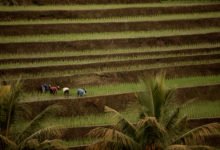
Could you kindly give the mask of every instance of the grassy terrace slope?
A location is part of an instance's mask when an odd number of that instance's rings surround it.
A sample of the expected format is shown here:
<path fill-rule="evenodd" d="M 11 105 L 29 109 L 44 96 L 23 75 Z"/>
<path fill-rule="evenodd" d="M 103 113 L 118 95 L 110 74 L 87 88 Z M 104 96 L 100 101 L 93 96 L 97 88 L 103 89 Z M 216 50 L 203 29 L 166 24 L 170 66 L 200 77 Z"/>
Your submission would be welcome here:
<path fill-rule="evenodd" d="M 179 18 L 177 14 L 176 19 L 172 20 L 145 21 L 144 16 L 142 20 L 135 22 L 136 18 L 125 21 L 122 21 L 127 19 L 125 18 L 119 18 L 117 22 L 111 22 L 89 23 L 67 23 L 71 21 L 65 20 L 59 20 L 50 24 L 39 24 L 26 24 L 22 25 L 21 22 L 12 22 L 13 24 L 10 25 L 11 22 L 4 22 L 0 26 L 1 30 L 0 31 L 0 35 L 22 35 L 53 34 L 76 33 L 100 32 L 107 32 L 130 31 L 143 31 L 150 30 L 173 29 L 192 29 L 198 27 L 220 27 L 220 13 L 212 13 L 211 16 L 206 18 L 206 14 L 198 14 L 196 20 L 193 16 L 191 20 L 190 18 L 191 15 L 187 15 L 181 18 Z M 48 22 L 50 21 L 52 20 L 48 20 Z M 39 29 L 41 30 L 34 30 Z"/>
<path fill-rule="evenodd" d="M 13 80 L 22 74 L 27 97 L 19 105 L 28 104 L 33 110 L 33 116 L 47 106 L 58 102 L 64 106 L 66 110 L 41 124 L 44 128 L 51 125 L 62 125 L 65 129 L 63 139 L 67 140 L 66 144 L 70 146 L 91 143 L 95 139 L 84 139 L 80 141 L 79 137 L 83 137 L 92 127 L 84 128 L 80 126 L 102 125 L 111 124 L 110 115 L 102 114 L 105 104 L 123 112 L 130 121 L 136 122 L 138 113 L 134 107 L 127 110 L 129 102 L 137 102 L 136 92 L 142 91 L 143 85 L 137 82 L 138 77 L 156 73 L 162 70 L 167 72 L 167 84 L 171 87 L 176 87 L 178 103 L 197 97 L 196 102 L 183 108 L 181 115 L 188 114 L 190 118 L 219 117 L 220 113 L 218 108 L 220 95 L 219 91 L 220 87 L 220 2 L 194 2 L 190 3 L 176 2 L 148 3 L 148 0 L 68 0 L 70 4 L 77 3 L 77 5 L 61 5 L 68 4 L 66 0 L 27 0 L 18 0 L 19 4 L 24 3 L 30 6 L 18 6 L 12 7 L 0 6 L 0 77 L 9 80 Z M 57 95 L 41 94 L 36 92 L 43 83 L 70 87 L 70 97 L 66 98 L 60 90 Z M 78 87 L 85 87 L 88 91 L 87 96 L 82 98 L 76 97 L 75 92 Z M 26 121 L 21 121 L 14 126 L 14 130 L 19 131 L 26 125 Z M 39 6 L 32 6 L 33 3 L 51 5 Z M 117 2 L 121 4 L 109 4 Z"/>
<path fill-rule="evenodd" d="M 172 5 L 172 3 L 167 5 L 168 4 L 164 3 L 161 4 L 149 7 L 148 4 L 140 5 L 137 7 L 131 5 L 129 8 L 124 8 L 123 6 L 115 8 L 110 6 L 106 9 L 100 9 L 102 6 L 98 9 L 89 9 L 88 7 L 82 10 L 71 10 L 70 11 L 71 7 L 67 7 L 67 11 L 65 8 L 60 10 L 58 5 L 58 10 L 47 10 L 46 6 L 44 10 L 35 8 L 32 12 L 31 9 L 29 9 L 25 10 L 24 7 L 18 8 L 14 8 L 15 11 L 12 9 L 3 8 L 0 12 L 0 19 L 2 20 L 25 19 L 46 19 L 51 18 L 55 19 L 74 18 L 103 18 L 121 16 L 119 17 L 126 16 L 138 16 L 151 15 L 172 14 L 188 13 L 211 12 L 218 12 L 220 9 L 220 4 L 218 3 L 208 3 L 204 4 L 198 3 L 193 5 L 180 4 L 182 3 Z M 18 11 L 15 10 L 20 10 Z"/>

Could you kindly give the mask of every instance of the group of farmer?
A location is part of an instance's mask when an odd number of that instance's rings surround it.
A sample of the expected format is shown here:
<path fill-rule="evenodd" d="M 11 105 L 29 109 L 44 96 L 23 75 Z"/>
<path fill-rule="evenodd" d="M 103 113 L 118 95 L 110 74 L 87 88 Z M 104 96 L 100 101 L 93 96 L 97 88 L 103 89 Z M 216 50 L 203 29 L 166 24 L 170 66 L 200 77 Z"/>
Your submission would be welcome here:
<path fill-rule="evenodd" d="M 57 94 L 58 90 L 60 90 L 60 86 L 52 86 L 48 84 L 42 84 L 41 87 L 41 92 L 44 93 L 51 92 L 49 93 L 54 95 Z M 76 92 L 77 96 L 82 96 L 86 95 L 87 90 L 86 92 L 85 88 L 78 88 Z M 63 93 L 65 96 L 69 96 L 70 94 L 70 89 L 67 87 L 63 87 L 62 89 Z"/>

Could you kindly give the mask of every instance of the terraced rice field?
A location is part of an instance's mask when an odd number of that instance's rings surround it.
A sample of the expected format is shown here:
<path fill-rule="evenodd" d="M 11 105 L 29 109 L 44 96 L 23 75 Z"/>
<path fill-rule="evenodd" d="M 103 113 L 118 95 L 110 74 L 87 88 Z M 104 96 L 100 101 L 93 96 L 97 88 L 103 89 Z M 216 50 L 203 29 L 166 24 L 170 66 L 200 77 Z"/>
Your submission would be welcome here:
<path fill-rule="evenodd" d="M 135 93 L 142 91 L 142 84 L 137 82 L 139 76 L 151 75 L 161 71 L 166 71 L 168 79 L 167 84 L 171 87 L 177 87 L 178 103 L 197 97 L 196 104 L 185 106 L 181 113 L 188 114 L 190 118 L 220 117 L 219 107 L 220 71 L 220 2 L 163 2 L 143 0 L 134 1 L 116 0 L 68 1 L 72 5 L 65 5 L 67 1 L 50 0 L 40 1 L 35 6 L 31 0 L 17 0 L 18 4 L 26 3 L 26 6 L 0 6 L 0 79 L 15 80 L 21 75 L 24 85 L 26 96 L 21 104 L 27 104 L 37 113 L 47 106 L 57 102 L 65 106 L 68 111 L 56 116 L 41 126 L 59 125 L 66 121 L 65 127 L 68 132 L 63 138 L 68 146 L 77 146 L 91 143 L 95 139 L 85 138 L 85 133 L 93 127 L 86 128 L 83 134 L 81 130 L 85 126 L 91 126 L 110 125 L 109 115 L 102 114 L 104 105 L 108 105 L 122 112 L 135 123 L 137 116 L 135 108 L 127 110 L 130 102 L 136 102 Z M 71 96 L 67 98 L 63 96 L 61 91 L 55 96 L 47 94 L 39 94 L 38 89 L 42 83 L 48 83 L 54 85 L 67 86 L 71 88 Z M 77 98 L 75 94 L 76 88 L 84 86 L 88 91 L 87 96 L 83 98 Z M 26 122 L 21 122 L 13 129 L 19 131 Z M 202 110 L 194 113 L 195 108 Z"/>

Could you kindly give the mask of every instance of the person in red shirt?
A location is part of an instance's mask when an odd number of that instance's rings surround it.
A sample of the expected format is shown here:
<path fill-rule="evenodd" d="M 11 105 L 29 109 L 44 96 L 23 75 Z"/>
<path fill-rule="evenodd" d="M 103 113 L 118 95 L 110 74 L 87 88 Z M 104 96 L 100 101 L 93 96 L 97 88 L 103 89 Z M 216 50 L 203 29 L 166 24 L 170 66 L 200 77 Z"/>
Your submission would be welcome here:
<path fill-rule="evenodd" d="M 58 86 L 52 86 L 48 87 L 50 88 L 50 93 L 54 95 L 58 93 L 56 92 L 61 88 Z"/>

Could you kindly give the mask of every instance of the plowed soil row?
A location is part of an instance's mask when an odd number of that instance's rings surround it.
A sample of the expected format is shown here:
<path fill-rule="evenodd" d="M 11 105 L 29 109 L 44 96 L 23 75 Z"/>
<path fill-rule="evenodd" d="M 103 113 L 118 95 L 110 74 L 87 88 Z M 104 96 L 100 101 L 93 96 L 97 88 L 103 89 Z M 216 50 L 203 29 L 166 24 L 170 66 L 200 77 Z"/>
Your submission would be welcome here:
<path fill-rule="evenodd" d="M 2 64 L 13 63 L 34 63 L 46 61 L 69 61 L 73 60 L 82 61 L 93 59 L 98 59 L 100 58 L 109 59 L 117 57 L 132 57 L 147 56 L 164 55 L 164 56 L 168 55 L 189 54 L 193 54 L 195 55 L 201 53 L 208 53 L 213 51 L 217 52 L 218 50 L 220 53 L 220 47 L 217 47 L 213 48 L 201 48 L 195 49 L 173 50 L 159 51 L 141 52 L 136 52 L 122 53 L 118 53 L 116 52 L 112 54 L 100 54 L 92 55 L 90 54 L 86 55 L 74 56 L 70 56 L 44 57 L 40 57 L 28 58 L 28 55 L 27 58 L 18 58 L 0 59 L 0 63 Z"/>
<path fill-rule="evenodd" d="M 186 35 L 170 36 L 157 37 L 141 38 L 119 39 L 94 40 L 73 41 L 67 42 L 41 42 L 19 43 L 0 43 L 1 50 L 0 52 L 1 54 L 8 53 L 20 53 L 18 54 L 24 53 L 49 52 L 53 52 L 63 50 L 70 50 L 70 51 L 90 49 L 104 49 L 109 48 L 107 49 L 122 48 L 133 48 L 138 47 L 155 46 L 178 45 L 183 45 L 201 43 L 215 43 L 220 42 L 220 32 L 213 32 L 215 33 L 199 34 Z"/>
<path fill-rule="evenodd" d="M 119 94 L 100 96 L 92 97 L 88 97 L 72 99 L 57 99 L 52 100 L 42 101 L 29 102 L 21 103 L 21 105 L 26 105 L 34 112 L 33 116 L 37 115 L 38 114 L 43 110 L 50 105 L 55 104 L 59 104 L 63 106 L 65 111 L 62 111 L 62 113 L 56 115 L 61 116 L 67 116 L 86 115 L 96 113 L 103 113 L 104 111 L 104 107 L 105 105 L 113 108 L 117 110 L 123 110 L 127 108 L 128 104 L 130 104 L 134 102 L 136 103 L 137 101 L 137 97 L 135 93 L 126 93 L 124 94 Z M 219 83 L 218 85 L 200 86 L 195 87 L 179 88 L 177 90 L 177 103 L 182 103 L 187 101 L 193 98 L 198 98 L 198 100 L 218 100 L 220 97 L 219 89 L 220 87 Z"/>
<path fill-rule="evenodd" d="M 22 5 L 55 5 L 59 4 L 57 5 L 72 4 L 101 4 L 118 3 L 148 3 L 161 2 L 158 0 L 134 0 L 136 1 L 130 0 L 16 0 L 17 4 Z"/>
<path fill-rule="evenodd" d="M 8 20 L 23 19 L 21 20 L 28 19 L 52 19 L 50 18 L 56 19 L 60 19 L 69 18 L 73 19 L 80 18 L 103 18 L 121 16 L 119 17 L 126 16 L 136 16 L 151 15 L 170 14 L 174 14 L 198 12 L 216 12 L 220 11 L 220 4 L 211 4 L 209 5 L 205 5 L 185 6 L 178 6 L 160 7 L 156 7 L 136 8 L 124 8 L 118 9 L 88 10 L 76 10 L 68 11 L 69 10 L 44 11 L 0 11 L 0 20 Z"/>
<path fill-rule="evenodd" d="M 141 65 L 145 64 L 145 65 L 149 64 L 162 63 L 172 63 L 182 61 L 180 62 L 190 61 L 209 60 L 220 59 L 220 54 L 215 54 L 213 55 L 202 55 L 192 56 L 172 57 L 163 58 L 153 59 L 149 59 L 131 60 L 119 61 L 101 62 L 86 64 L 63 65 L 46 66 L 28 67 L 14 68 L 10 68 L 0 69 L 0 76 L 14 75 L 18 75 L 22 73 L 35 74 L 39 73 L 54 72 L 60 72 L 68 70 L 73 70 L 78 71 L 86 69 L 94 69 L 98 68 L 102 70 L 103 69 L 107 67 L 108 68 L 122 67 L 134 65 Z"/>
<path fill-rule="evenodd" d="M 218 63 L 214 63 L 212 64 L 195 65 L 185 66 L 177 66 L 161 68 L 148 69 L 144 70 L 134 71 L 114 72 L 108 73 L 93 73 L 81 75 L 81 74 L 69 76 L 49 77 L 36 78 L 28 79 L 23 79 L 24 86 L 26 91 L 34 91 L 38 90 L 40 85 L 46 83 L 50 83 L 53 85 L 60 85 L 61 87 L 65 86 L 72 87 L 77 87 L 88 85 L 102 85 L 112 83 L 132 82 L 136 82 L 138 81 L 138 77 L 142 76 L 151 75 L 158 73 L 162 71 L 165 71 L 168 78 L 181 77 L 193 76 L 204 75 L 216 75 L 220 73 L 220 64 Z"/>
<path fill-rule="evenodd" d="M 220 25 L 220 18 L 207 18 L 203 19 L 193 19 L 189 20 L 185 19 L 180 20 L 160 21 L 151 21 L 135 22 L 131 22 L 109 23 L 82 23 L 60 24 L 51 24 L 29 25 L 0 25 L 1 30 L 0 31 L 0 35 L 31 35 L 44 34 L 75 33 L 99 32 L 107 32 L 128 31 L 142 31 L 146 30 L 167 29 L 185 29 L 197 27 L 219 27 Z"/>

